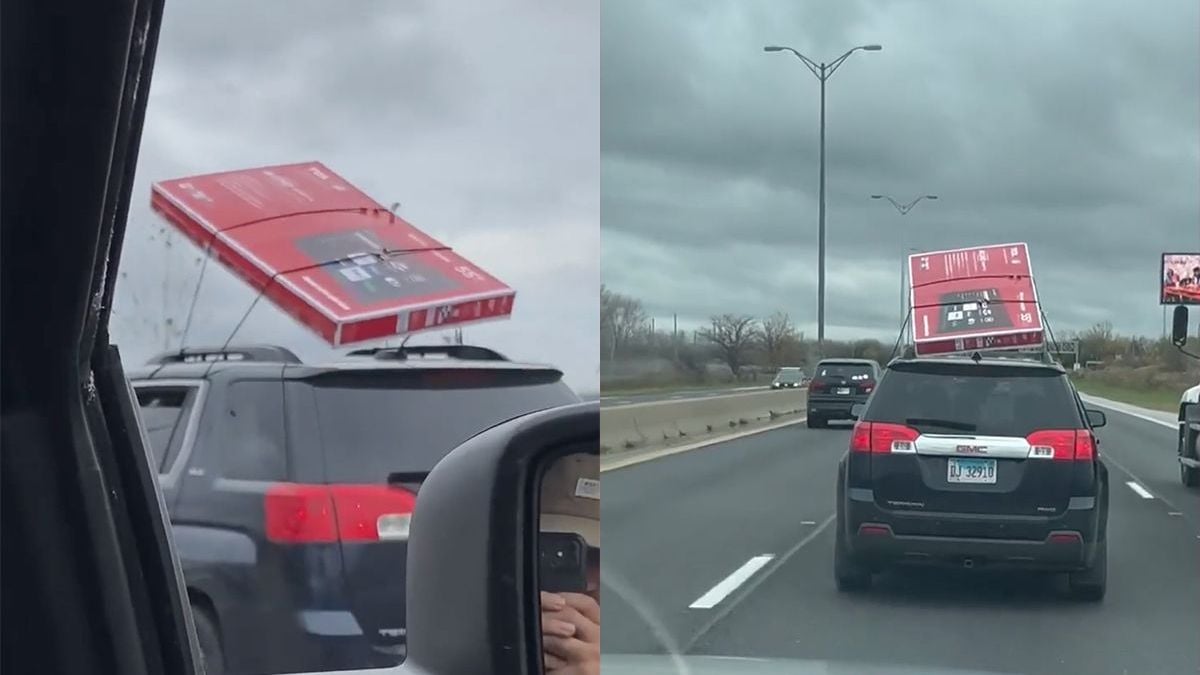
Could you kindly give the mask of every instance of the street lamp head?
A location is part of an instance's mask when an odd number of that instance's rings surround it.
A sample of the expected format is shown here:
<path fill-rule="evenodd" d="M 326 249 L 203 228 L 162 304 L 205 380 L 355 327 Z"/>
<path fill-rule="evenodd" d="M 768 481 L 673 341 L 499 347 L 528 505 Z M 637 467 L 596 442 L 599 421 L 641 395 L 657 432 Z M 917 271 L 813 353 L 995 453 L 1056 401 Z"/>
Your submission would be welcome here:
<path fill-rule="evenodd" d="M 881 51 L 883 46 L 876 44 L 872 44 L 870 45 L 865 45 L 860 48 L 866 51 Z"/>
<path fill-rule="evenodd" d="M 777 52 L 784 51 L 786 48 L 779 46 L 766 46 L 763 48 L 764 52 Z"/>

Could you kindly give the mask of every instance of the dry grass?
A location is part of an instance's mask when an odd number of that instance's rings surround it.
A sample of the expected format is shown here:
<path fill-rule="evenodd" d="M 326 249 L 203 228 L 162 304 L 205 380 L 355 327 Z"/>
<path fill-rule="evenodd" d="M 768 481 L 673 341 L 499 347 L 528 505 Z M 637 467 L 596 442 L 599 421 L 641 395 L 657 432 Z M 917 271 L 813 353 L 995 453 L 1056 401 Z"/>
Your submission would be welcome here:
<path fill-rule="evenodd" d="M 1072 376 L 1080 391 L 1148 408 L 1170 412 L 1177 412 L 1179 399 L 1183 391 L 1197 384 L 1196 374 L 1163 369 L 1157 365 L 1137 368 L 1112 367 L 1101 370 L 1078 372 Z"/>

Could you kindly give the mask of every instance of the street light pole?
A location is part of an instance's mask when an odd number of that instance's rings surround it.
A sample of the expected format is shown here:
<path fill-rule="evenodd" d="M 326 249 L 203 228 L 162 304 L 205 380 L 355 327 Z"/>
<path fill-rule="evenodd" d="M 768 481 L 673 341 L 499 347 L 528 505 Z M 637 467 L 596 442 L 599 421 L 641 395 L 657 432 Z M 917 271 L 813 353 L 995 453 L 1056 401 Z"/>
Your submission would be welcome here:
<path fill-rule="evenodd" d="M 883 48 L 879 45 L 860 45 L 849 50 L 829 64 L 823 63 L 816 63 L 793 48 L 780 46 L 764 46 L 764 52 L 790 52 L 804 63 L 820 82 L 819 180 L 818 267 L 818 332 L 817 337 L 818 357 L 823 356 L 824 327 L 825 323 L 825 257 L 826 239 L 825 216 L 825 121 L 826 117 L 825 102 L 826 81 L 849 56 L 858 50 L 871 51 L 879 51 Z"/>
<path fill-rule="evenodd" d="M 907 272 L 906 263 L 907 256 L 904 255 L 905 243 L 904 235 L 905 231 L 902 225 L 901 230 L 901 241 L 900 298 L 901 320 L 906 320 L 907 310 L 905 299 L 905 292 Z M 893 205 L 900 215 L 905 216 L 919 202 L 926 199 L 937 200 L 939 196 L 931 194 L 922 195 L 903 205 L 890 196 L 877 194 L 870 197 L 874 200 L 885 199 Z"/>

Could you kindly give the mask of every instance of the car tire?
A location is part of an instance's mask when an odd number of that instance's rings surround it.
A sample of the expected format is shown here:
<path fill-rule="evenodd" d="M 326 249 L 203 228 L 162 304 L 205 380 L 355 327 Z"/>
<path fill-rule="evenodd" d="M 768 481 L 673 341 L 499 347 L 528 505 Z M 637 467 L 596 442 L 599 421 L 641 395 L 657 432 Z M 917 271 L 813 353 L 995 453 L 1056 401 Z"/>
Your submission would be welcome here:
<path fill-rule="evenodd" d="M 1180 475 L 1182 484 L 1187 487 L 1195 487 L 1200 485 L 1200 469 L 1180 463 Z"/>
<path fill-rule="evenodd" d="M 1107 580 L 1107 538 L 1099 541 L 1095 559 L 1091 567 L 1085 570 L 1069 573 L 1068 578 L 1068 585 L 1071 597 L 1086 602 L 1100 602 L 1106 594 Z"/>
<path fill-rule="evenodd" d="M 201 661 L 199 671 L 201 675 L 225 675 L 224 657 L 219 634 L 216 624 L 207 611 L 195 605 L 191 605 L 192 614 L 199 644 Z"/>
<path fill-rule="evenodd" d="M 870 569 L 854 559 L 852 555 L 847 549 L 839 521 L 837 534 L 835 536 L 834 565 L 834 572 L 836 585 L 839 592 L 855 592 L 868 590 L 872 583 L 872 573 Z"/>

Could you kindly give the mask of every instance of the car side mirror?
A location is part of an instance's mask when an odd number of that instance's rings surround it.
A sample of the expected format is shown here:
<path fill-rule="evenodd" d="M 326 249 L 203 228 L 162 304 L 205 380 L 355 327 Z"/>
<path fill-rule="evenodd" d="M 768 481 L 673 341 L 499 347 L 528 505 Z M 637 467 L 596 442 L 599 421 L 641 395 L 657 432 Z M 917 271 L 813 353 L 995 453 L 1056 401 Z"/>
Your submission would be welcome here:
<path fill-rule="evenodd" d="M 851 408 L 851 414 L 856 420 L 861 418 L 866 408 L 865 404 L 861 403 L 855 403 Z"/>
<path fill-rule="evenodd" d="M 410 529 L 406 575 L 407 659 L 395 673 L 412 674 L 472 673 L 481 675 L 538 674 L 543 673 L 539 571 L 539 552 L 547 548 L 539 535 L 542 506 L 564 502 L 542 487 L 545 480 L 555 480 L 558 487 L 569 483 L 571 497 L 594 498 L 594 505 L 563 509 L 577 519 L 594 507 L 595 533 L 585 531 L 581 537 L 561 536 L 555 541 L 568 545 L 599 536 L 599 402 L 587 402 L 530 414 L 489 429 L 460 445 L 435 466 L 421 486 Z M 565 457 L 574 459 L 569 470 L 555 473 Z M 568 535 L 578 527 L 556 528 Z M 595 481 L 586 475 L 595 470 Z"/>
<path fill-rule="evenodd" d="M 1187 343 L 1189 320 L 1188 307 L 1180 305 L 1175 307 L 1173 311 L 1172 336 L 1172 343 L 1178 347 L 1183 347 Z"/>
<path fill-rule="evenodd" d="M 1093 428 L 1099 428 L 1105 426 L 1107 422 L 1106 414 L 1102 411 L 1091 409 L 1087 409 L 1086 414 L 1089 425 Z"/>

